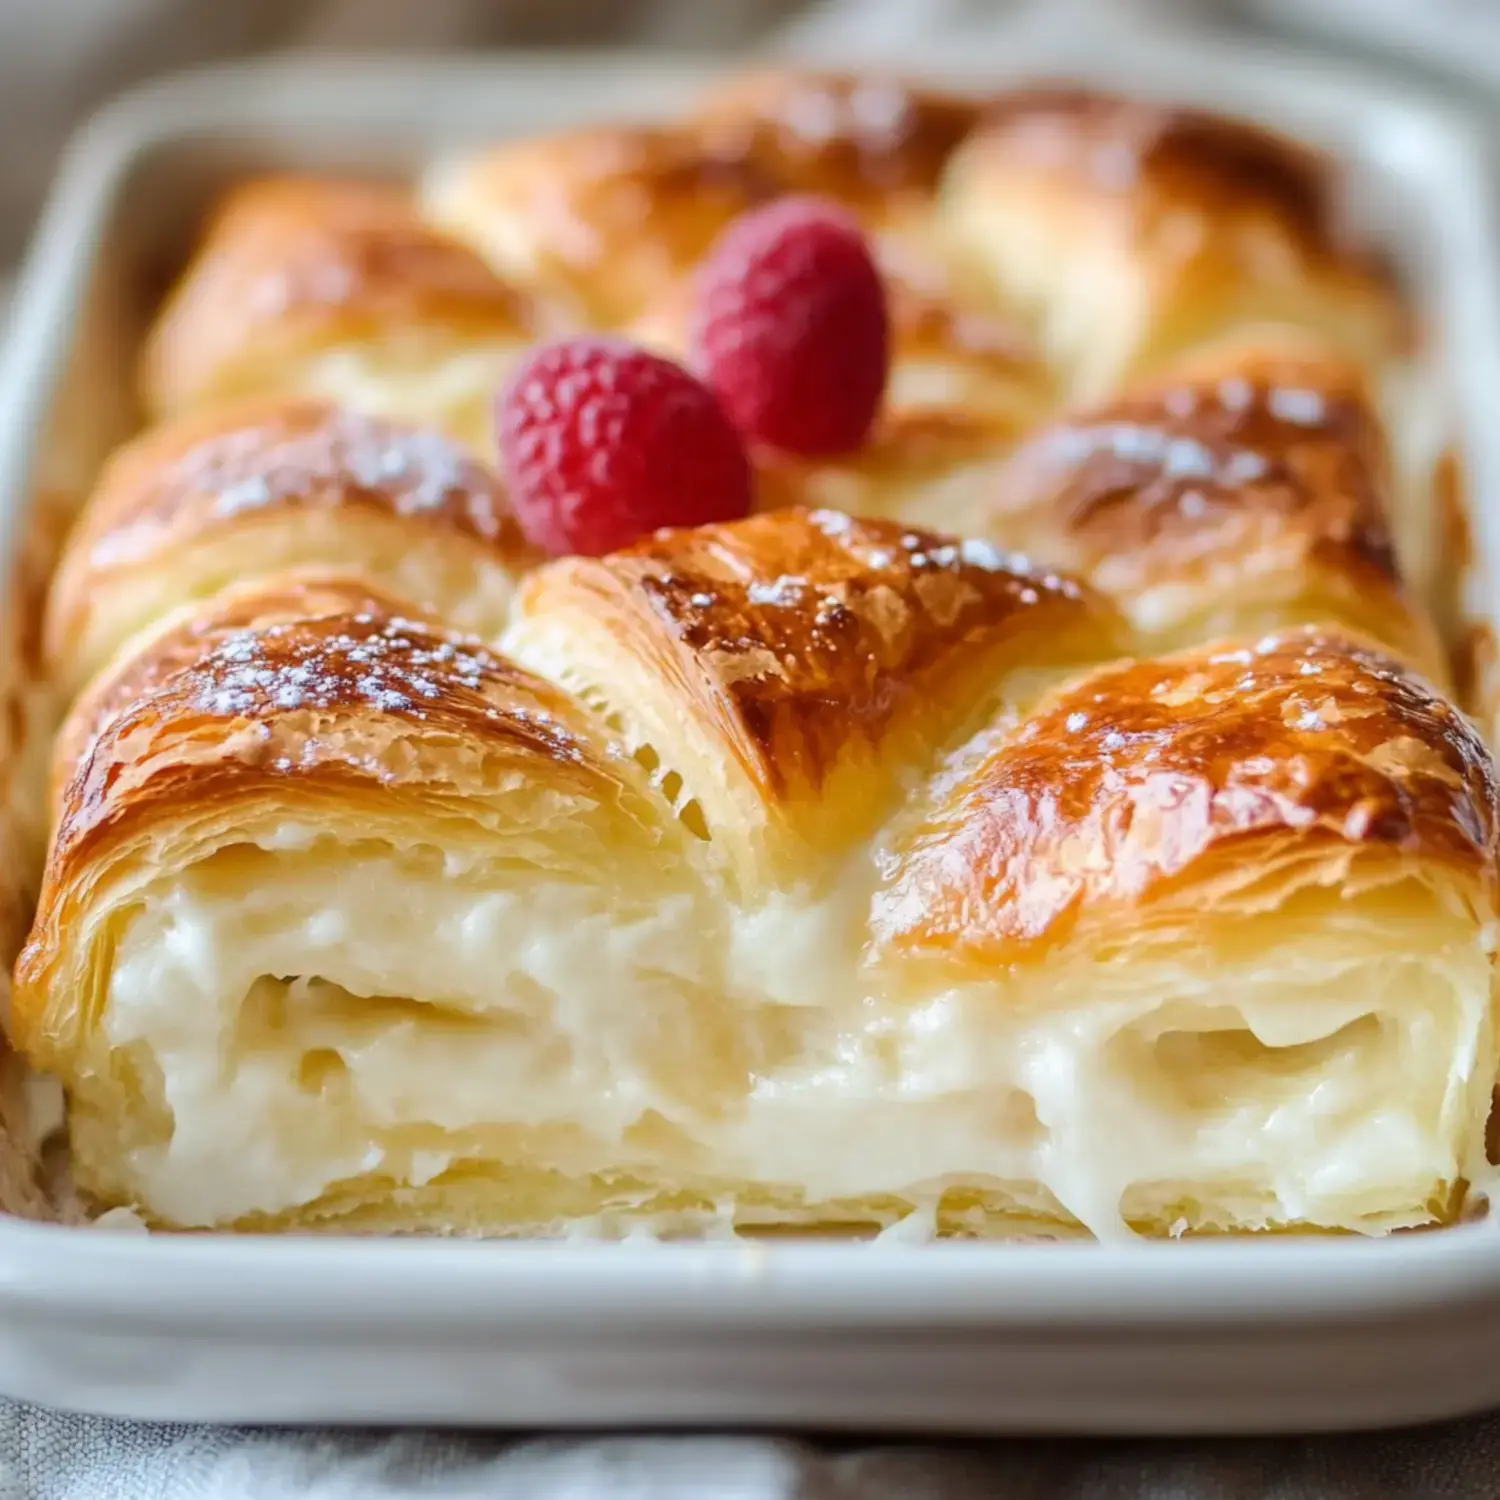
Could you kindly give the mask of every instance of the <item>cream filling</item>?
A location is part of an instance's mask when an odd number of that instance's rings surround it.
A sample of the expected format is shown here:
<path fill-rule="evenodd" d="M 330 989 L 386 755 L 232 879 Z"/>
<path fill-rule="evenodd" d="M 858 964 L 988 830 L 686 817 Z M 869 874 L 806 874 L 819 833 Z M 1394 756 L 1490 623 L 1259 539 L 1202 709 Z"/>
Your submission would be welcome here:
<path fill-rule="evenodd" d="M 420 342 L 409 349 L 394 341 L 336 348 L 300 365 L 297 378 L 300 389 L 365 414 L 393 417 L 440 427 L 484 455 L 493 454 L 492 405 L 526 347 L 525 342 L 491 344 L 429 352 Z"/>
<path fill-rule="evenodd" d="M 1126 1233 L 1124 1217 L 1163 1213 L 1190 1199 L 1203 1222 L 1246 1225 L 1289 1219 L 1370 1231 L 1423 1220 L 1425 1193 L 1464 1170 L 1460 1155 L 1475 1126 L 1477 1064 L 1488 1042 L 1489 959 L 1458 915 L 1413 914 L 1367 893 L 1303 923 L 1279 951 L 1201 952 L 1189 940 L 1120 962 L 1043 968 L 1002 994 L 987 984 L 911 1002 L 855 980 L 854 898 L 808 909 L 787 898 L 721 931 L 689 895 L 629 903 L 589 888 L 530 879 L 510 889 L 431 850 L 339 855 L 289 837 L 278 850 L 228 850 L 143 897 L 117 946 L 104 1025 L 110 1046 L 150 1051 L 174 1125 L 167 1140 L 130 1153 L 127 1189 L 155 1214 L 184 1225 L 212 1225 L 307 1204 L 334 1183 L 372 1173 L 418 1186 L 464 1160 L 546 1168 L 577 1176 L 623 1169 L 670 1187 L 708 1179 L 820 1201 L 894 1195 L 912 1208 L 917 1233 L 946 1187 L 1000 1188 L 1052 1212 L 1061 1204 L 1101 1238 Z"/>

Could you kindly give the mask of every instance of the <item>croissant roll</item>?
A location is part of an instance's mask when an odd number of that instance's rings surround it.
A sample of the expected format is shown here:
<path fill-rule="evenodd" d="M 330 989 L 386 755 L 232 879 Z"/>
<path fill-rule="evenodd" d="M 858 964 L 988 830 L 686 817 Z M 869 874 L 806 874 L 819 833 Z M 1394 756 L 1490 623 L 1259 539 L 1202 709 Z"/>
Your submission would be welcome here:
<path fill-rule="evenodd" d="M 955 737 L 1026 705 L 1050 675 L 1120 655 L 1127 642 L 1117 615 L 1085 588 L 986 545 L 834 513 L 792 509 L 738 523 L 662 533 L 603 559 L 570 558 L 541 569 L 524 584 L 504 649 L 596 707 L 649 767 L 690 826 L 731 873 L 742 896 L 802 885 L 868 834 L 900 799 L 913 771 L 927 766 Z"/>
<path fill-rule="evenodd" d="M 142 360 L 141 383 L 146 407 L 157 418 L 220 401 L 270 393 L 321 396 L 364 410 L 442 426 L 484 452 L 489 449 L 491 396 L 545 319 L 529 299 L 498 278 L 471 248 L 422 221 L 405 192 L 376 184 L 268 177 L 230 191 L 150 332 Z"/>
<path fill-rule="evenodd" d="M 945 230 L 993 279 L 999 293 L 1035 311 L 1049 356 L 1068 373 L 1077 399 L 1099 400 L 1125 380 L 1233 327 L 1262 325 L 1292 328 L 1316 335 L 1374 371 L 1403 353 L 1409 330 L 1391 273 L 1352 241 L 1342 219 L 1330 164 L 1316 153 L 1245 122 L 1086 91 L 1038 88 L 1000 97 L 950 161 L 939 212 Z"/>
<path fill-rule="evenodd" d="M 436 163 L 420 187 L 423 209 L 431 221 L 474 245 L 501 275 L 548 298 L 578 325 L 616 327 L 636 319 L 694 266 L 733 217 L 779 194 L 780 185 L 748 159 L 711 154 L 687 131 L 666 127 L 594 127 L 554 136 L 504 143 L 476 154 Z"/>
<path fill-rule="evenodd" d="M 1434 625 L 1404 587 L 1389 529 L 1390 469 L 1383 431 L 1358 370 L 1339 358 L 1272 343 L 1242 344 L 1182 363 L 1173 375 L 1043 428 L 1018 450 L 990 493 L 990 514 L 976 530 L 1077 571 L 1118 601 L 1136 628 L 1142 652 L 1153 654 L 1231 634 L 1251 635 L 1300 623 L 1334 622 L 1389 647 L 1441 685 L 1448 679 L 1446 657 Z"/>
<path fill-rule="evenodd" d="M 1119 616 L 1094 592 L 987 545 L 881 521 L 793 507 L 735 524 L 664 533 L 604 559 L 572 558 L 539 569 L 523 586 L 503 649 L 591 705 L 642 763 L 692 834 L 740 918 L 731 932 L 728 967 L 736 985 L 783 1006 L 816 1008 L 854 964 L 863 939 L 870 873 L 869 841 L 952 749 L 975 731 L 1015 716 L 1058 677 L 1127 652 L 1130 639 Z"/>
<path fill-rule="evenodd" d="M 1479 1164 L 1497 1058 L 1493 1019 L 1497 800 L 1494 763 L 1468 721 L 1392 659 L 1313 628 L 1109 669 L 1057 691 L 1020 729 L 975 759 L 891 858 L 871 918 L 877 963 L 916 1012 L 965 1017 L 966 1050 L 914 1048 L 904 1068 L 943 1067 L 946 1087 L 996 1093 L 998 1060 L 1034 1112 L 1024 1143 L 1041 1167 L 1031 1201 L 1053 1203 L 1101 1232 L 1111 1221 L 1155 1233 L 1301 1226 L 1369 1232 L 1450 1219 Z"/>
<path fill-rule="evenodd" d="M 682 859 L 680 826 L 568 698 L 462 637 L 374 609 L 288 621 L 276 604 L 265 618 L 225 634 L 179 672 L 142 672 L 149 688 L 104 723 L 68 787 L 31 939 L 18 967 L 14 1030 L 33 1062 L 58 1074 L 69 1091 L 72 1155 L 79 1185 L 99 1203 L 132 1203 L 161 1225 L 271 1224 L 296 1211 L 306 1223 L 367 1198 L 411 1226 L 397 1200 L 456 1162 L 546 1161 L 561 1170 L 595 1148 L 563 1115 L 579 1098 L 591 1101 L 591 1129 L 615 1143 L 642 1115 L 642 1094 L 667 1111 L 745 1071 L 702 993 L 717 927 Z"/>
<path fill-rule="evenodd" d="M 500 476 L 438 431 L 362 415 L 319 401 L 296 397 L 257 401 L 179 419 L 145 433 L 119 451 L 107 466 L 59 562 L 47 605 L 45 644 L 55 679 L 71 694 L 134 634 L 178 605 L 209 596 L 231 582 L 320 565 L 354 573 L 418 607 L 434 608 L 459 629 L 493 636 L 505 622 L 516 576 L 535 560 L 516 523 Z"/>

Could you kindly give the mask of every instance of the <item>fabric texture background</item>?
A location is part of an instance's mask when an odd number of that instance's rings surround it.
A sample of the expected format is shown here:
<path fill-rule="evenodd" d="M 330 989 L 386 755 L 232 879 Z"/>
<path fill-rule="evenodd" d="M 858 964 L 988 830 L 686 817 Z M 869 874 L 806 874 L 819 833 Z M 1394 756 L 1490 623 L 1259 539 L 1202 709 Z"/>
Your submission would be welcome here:
<path fill-rule="evenodd" d="M 0 1411 L 0 1500 L 378 1500 L 432 1497 L 436 1500 L 1489 1500 L 1500 1492 L 1500 1417 L 1401 1433 L 1334 1438 L 1178 1442 L 1024 1441 L 956 1446 L 829 1447 L 782 1438 L 704 1436 L 511 1439 L 434 1433 L 294 1432 L 111 1422 L 12 1405 Z"/>
<path fill-rule="evenodd" d="M 1038 1500 L 1463 1500 L 1500 1495 L 1500 1415 L 1403 1433 L 1336 1438 L 1174 1442 L 1025 1441 L 956 1445 L 830 1445 L 768 1437 L 509 1438 L 438 1433 L 304 1432 L 125 1423 L 67 1415 L 0 1400 L 0 1500 L 355 1500 L 422 1495 L 464 1500 Z M 1009 7 L 1004 0 L 617 0 L 0 0 L 0 231 L 0 337 L 7 263 L 18 253 L 67 133 L 93 104 L 151 72 L 282 48 L 433 48 L 579 41 L 710 47 L 761 44 L 837 56 L 843 47 L 902 49 L 942 26 L 978 24 Z M 1456 0 L 1433 0 L 1426 10 L 1435 16 Z"/>

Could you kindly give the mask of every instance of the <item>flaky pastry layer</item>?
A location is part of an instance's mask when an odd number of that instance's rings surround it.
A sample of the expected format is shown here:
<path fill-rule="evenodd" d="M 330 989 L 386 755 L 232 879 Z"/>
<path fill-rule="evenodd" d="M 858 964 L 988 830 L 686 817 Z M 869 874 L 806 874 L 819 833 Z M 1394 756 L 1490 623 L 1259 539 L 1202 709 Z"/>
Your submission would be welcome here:
<path fill-rule="evenodd" d="M 1142 653 L 1166 651 L 1219 636 L 1250 635 L 1296 623 L 1334 623 L 1389 646 L 1441 686 L 1449 681 L 1447 654 L 1431 619 L 1405 582 L 1431 558 L 1422 533 L 1434 520 L 1424 507 L 1398 508 L 1387 441 L 1367 379 L 1351 361 L 1305 343 L 1258 335 L 1204 350 L 1098 406 L 1077 409 L 1035 431 L 1002 468 L 974 527 L 1080 573 L 1117 600 L 1131 618 Z"/>
<path fill-rule="evenodd" d="M 1490 756 L 1465 720 L 1393 659 L 1318 629 L 1119 664 L 1119 618 L 1091 591 L 975 545 L 835 515 L 794 512 L 659 537 L 609 559 L 552 564 L 529 583 L 508 647 L 539 672 L 323 583 L 303 616 L 244 594 L 198 626 L 205 650 L 183 663 L 182 627 L 164 632 L 130 702 L 92 707 L 91 739 L 65 795 L 37 927 L 17 973 L 16 1031 L 31 1058 L 68 1082 L 76 1171 L 90 1194 L 174 1227 L 409 1229 L 495 1233 L 756 1228 L 1116 1235 L 1300 1227 L 1375 1232 L 1449 1217 L 1479 1160 L 1496 1055 L 1492 1021 L 1496 784 Z"/>
<path fill-rule="evenodd" d="M 798 502 L 978 533 L 1006 456 L 1066 395 L 1098 401 L 1227 334 L 1299 334 L 1362 368 L 1391 414 L 1402 455 L 1415 420 L 1405 381 L 1410 328 L 1397 281 L 1346 226 L 1336 173 L 1320 155 L 1249 123 L 1082 90 L 1027 88 L 989 95 L 951 93 L 885 76 L 787 70 L 731 79 L 672 122 L 611 124 L 494 145 L 431 165 L 415 195 L 359 184 L 269 178 L 232 193 L 212 223 L 153 333 L 142 379 L 157 413 L 249 392 L 311 392 L 363 411 L 443 424 L 482 453 L 491 451 L 489 400 L 518 350 L 539 331 L 613 329 L 682 355 L 698 266 L 737 215 L 790 192 L 823 195 L 854 211 L 869 231 L 890 288 L 894 357 L 883 412 L 860 450 L 809 464 L 770 452 L 756 454 L 762 509 Z M 1427 538 L 1402 559 L 1425 592 L 1439 575 Z M 1426 438 L 1414 459 L 1417 497 L 1427 493 Z"/>
<path fill-rule="evenodd" d="M 46 648 L 59 700 L 82 690 L 54 750 L 52 858 L 14 1005 L 17 1038 L 70 1087 L 73 1160 L 86 1191 L 165 1226 L 479 1233 L 789 1231 L 1067 1235 L 1305 1229 L 1376 1232 L 1453 1218 L 1478 1167 L 1494 1076 L 1495 780 L 1487 751 L 1440 695 L 1449 673 L 1428 609 L 1445 565 L 1402 383 L 1410 330 L 1394 278 L 1346 232 L 1326 162 L 1253 126 L 1102 95 L 1044 88 L 981 98 L 838 74 L 772 73 L 734 82 L 671 124 L 593 128 L 437 165 L 418 191 L 287 178 L 248 184 L 225 201 L 151 335 L 141 379 L 157 427 L 119 455 L 85 509 L 51 592 Z M 546 330 L 618 329 L 686 358 L 696 267 L 734 216 L 789 191 L 834 197 L 866 225 L 888 285 L 894 359 L 881 414 L 860 450 L 813 463 L 757 451 L 758 517 L 534 570 L 487 454 L 493 396 L 521 349 Z"/>
<path fill-rule="evenodd" d="M 516 578 L 539 559 L 521 533 L 500 475 L 437 429 L 368 415 L 322 400 L 283 396 L 213 408 L 151 429 L 113 455 L 69 539 L 49 589 L 43 643 L 53 680 L 69 695 L 106 664 L 129 638 L 178 606 L 204 600 L 231 583 L 306 568 L 341 569 L 424 609 L 434 610 L 460 629 L 493 636 L 504 626 Z"/>
<path fill-rule="evenodd" d="M 142 359 L 140 386 L 147 409 L 159 418 L 230 400 L 276 393 L 329 397 L 368 412 L 432 421 L 482 448 L 488 443 L 490 393 L 547 320 L 532 298 L 498 278 L 469 246 L 421 219 L 405 191 L 380 184 L 272 176 L 232 189 L 210 220 L 199 248 L 151 330 Z"/>

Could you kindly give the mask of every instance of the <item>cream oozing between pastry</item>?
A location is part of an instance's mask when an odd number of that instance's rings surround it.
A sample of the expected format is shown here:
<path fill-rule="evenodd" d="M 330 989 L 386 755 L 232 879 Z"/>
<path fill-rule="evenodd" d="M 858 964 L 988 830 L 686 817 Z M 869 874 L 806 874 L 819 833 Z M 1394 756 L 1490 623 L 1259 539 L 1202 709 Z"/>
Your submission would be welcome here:
<path fill-rule="evenodd" d="M 492 451 L 492 408 L 496 391 L 504 386 L 525 346 L 521 343 L 446 347 L 433 340 L 388 338 L 376 342 L 338 347 L 311 355 L 294 372 L 296 391 L 329 398 L 354 411 L 430 423 L 466 442 L 479 453 Z"/>
<path fill-rule="evenodd" d="M 795 87 L 831 125 L 809 142 L 771 91 L 666 130 L 606 129 L 433 168 L 420 194 L 276 181 L 234 195 L 159 321 L 142 373 L 150 410 L 189 413 L 228 394 L 290 390 L 444 429 L 490 452 L 491 396 L 534 331 L 558 315 L 681 348 L 680 295 L 725 222 L 770 195 L 805 190 L 842 198 L 892 250 L 891 369 L 882 421 L 860 452 L 809 462 L 755 454 L 762 515 L 531 570 L 498 476 L 414 519 L 408 486 L 365 483 L 367 448 L 311 456 L 274 533 L 247 510 L 207 542 L 141 562 L 90 639 L 101 659 L 150 616 L 169 572 L 196 599 L 246 567 L 351 566 L 398 605 L 255 621 L 205 608 L 205 652 L 183 666 L 181 634 L 146 651 L 139 693 L 104 720 L 80 713 L 36 928 L 17 972 L 16 1039 L 69 1087 L 72 1162 L 82 1190 L 162 1227 L 528 1234 L 736 1229 L 1011 1234 L 1387 1229 L 1452 1220 L 1478 1170 L 1494 1075 L 1495 764 L 1441 694 L 1447 670 L 1424 610 L 1445 572 L 1413 403 L 1395 381 L 1410 344 L 1402 289 L 1345 234 L 1320 161 L 1245 124 L 1087 91 L 1044 89 L 963 103 L 898 92 L 883 126 L 840 104 L 850 81 Z M 997 487 L 1057 399 L 1129 403 L 1126 441 L 1093 444 L 1100 464 L 997 508 Z M 89 558 L 62 592 L 54 665 L 70 662 L 108 575 Z M 151 481 L 146 514 L 193 519 L 223 496 Z M 492 638 L 519 592 L 499 656 L 427 633 L 419 613 Z M 1049 567 L 915 528 L 927 523 L 1030 551 Z M 1398 430 L 1395 504 L 1374 439 L 1382 418 Z M 250 469 L 287 468 L 280 425 Z M 1287 334 L 1318 350 L 1285 369 Z M 1364 412 L 1364 379 L 1395 396 Z M 799 512 L 809 502 L 884 521 Z"/>
<path fill-rule="evenodd" d="M 1471 1109 L 1489 1041 L 1490 963 L 1441 889 L 1308 890 L 1213 937 L 1165 934 L 1130 958 L 1095 954 L 1004 980 L 920 993 L 851 963 L 851 918 L 869 896 L 854 883 L 819 905 L 784 896 L 722 927 L 689 896 L 631 907 L 628 894 L 532 881 L 510 889 L 432 848 L 329 850 L 312 829 L 289 826 L 262 847 L 230 846 L 143 899 L 119 938 L 103 1019 L 108 1041 L 158 1082 L 169 1124 L 129 1153 L 136 1194 L 159 1216 L 188 1227 L 282 1215 L 358 1179 L 420 1186 L 526 1162 L 545 1179 L 520 1171 L 504 1217 L 518 1230 L 555 1231 L 570 1217 L 546 1182 L 586 1180 L 581 1199 L 606 1221 L 687 1227 L 693 1216 L 660 1210 L 662 1188 L 693 1188 L 745 1225 L 851 1218 L 878 1225 L 964 1197 L 1056 1219 L 1060 1210 L 1100 1237 L 1124 1233 L 1126 1220 L 1190 1220 L 1203 1202 L 1243 1226 L 1292 1220 L 1370 1232 L 1415 1222 L 1428 1184 L 1458 1178 L 1454 1122 Z M 1262 922 L 1278 927 L 1269 959 Z"/>

